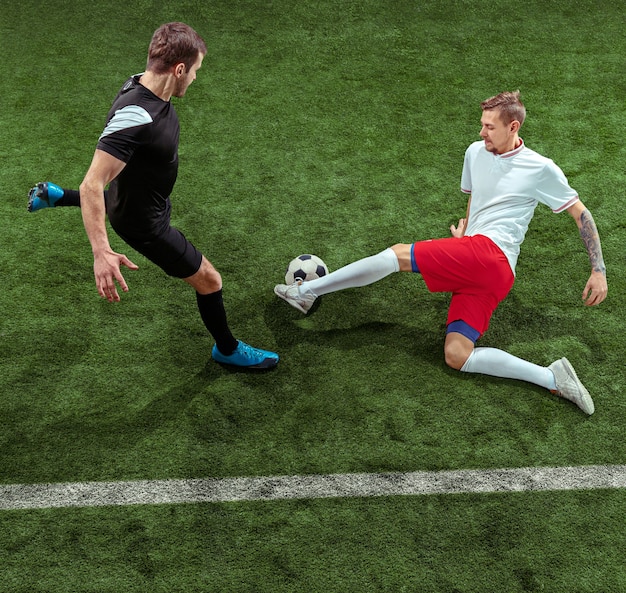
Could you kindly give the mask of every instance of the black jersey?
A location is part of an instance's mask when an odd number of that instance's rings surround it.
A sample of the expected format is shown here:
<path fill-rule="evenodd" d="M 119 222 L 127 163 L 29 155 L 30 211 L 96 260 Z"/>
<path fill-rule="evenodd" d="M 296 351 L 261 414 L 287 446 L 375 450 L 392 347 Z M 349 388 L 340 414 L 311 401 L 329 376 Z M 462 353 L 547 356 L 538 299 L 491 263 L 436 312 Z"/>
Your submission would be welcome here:
<path fill-rule="evenodd" d="M 169 197 L 176 181 L 178 166 L 179 120 L 171 102 L 162 100 L 138 82 L 141 75 L 136 75 L 127 81 L 115 99 L 108 115 L 106 126 L 98 141 L 97 148 L 126 163 L 125 168 L 110 185 L 107 198 L 107 214 L 114 229 L 127 236 L 146 239 L 162 232 L 169 226 L 171 205 Z"/>

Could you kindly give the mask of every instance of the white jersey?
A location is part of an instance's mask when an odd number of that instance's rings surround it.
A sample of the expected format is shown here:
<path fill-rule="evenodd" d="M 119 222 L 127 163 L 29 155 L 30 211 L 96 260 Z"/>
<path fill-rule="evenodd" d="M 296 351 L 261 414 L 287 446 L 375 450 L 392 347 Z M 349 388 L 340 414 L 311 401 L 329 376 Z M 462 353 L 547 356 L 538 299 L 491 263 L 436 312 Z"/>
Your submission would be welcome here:
<path fill-rule="evenodd" d="M 526 147 L 523 142 L 519 147 L 507 153 L 497 155 L 485 149 L 484 141 L 477 141 L 468 147 L 465 156 L 461 182 L 462 192 L 471 194 L 471 200 L 466 235 L 485 235 L 500 247 L 506 256 L 514 274 L 520 248 L 538 202 L 548 205 L 555 213 L 562 212 L 578 200 L 577 192 L 570 187 L 562 170 L 551 160 Z"/>

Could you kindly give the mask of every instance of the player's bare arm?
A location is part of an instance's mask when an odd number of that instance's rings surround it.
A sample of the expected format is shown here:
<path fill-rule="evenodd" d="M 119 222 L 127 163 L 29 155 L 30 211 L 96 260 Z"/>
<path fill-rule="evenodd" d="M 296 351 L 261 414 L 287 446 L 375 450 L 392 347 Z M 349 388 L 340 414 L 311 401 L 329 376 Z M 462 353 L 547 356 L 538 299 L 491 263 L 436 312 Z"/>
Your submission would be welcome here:
<path fill-rule="evenodd" d="M 464 236 L 469 218 L 469 212 L 471 200 L 471 194 L 467 204 L 466 213 L 466 217 L 459 219 L 458 226 L 452 225 L 450 226 L 450 230 L 453 237 L 460 238 Z"/>
<path fill-rule="evenodd" d="M 128 292 L 128 287 L 120 271 L 120 266 L 124 265 L 131 269 L 138 269 L 125 255 L 116 253 L 111 249 L 106 228 L 105 216 L 104 189 L 124 168 L 125 163 L 103 151 L 96 150 L 90 167 L 80 187 L 82 216 L 86 232 L 91 245 L 94 257 L 94 274 L 99 295 L 111 302 L 120 300 L 115 284 L 116 280 L 124 292 Z"/>
<path fill-rule="evenodd" d="M 567 210 L 575 220 L 579 229 L 580 235 L 588 253 L 592 271 L 589 279 L 583 291 L 582 297 L 585 304 L 590 306 L 599 304 L 606 298 L 608 290 L 606 278 L 606 268 L 604 263 L 599 235 L 592 213 L 579 201 Z"/>

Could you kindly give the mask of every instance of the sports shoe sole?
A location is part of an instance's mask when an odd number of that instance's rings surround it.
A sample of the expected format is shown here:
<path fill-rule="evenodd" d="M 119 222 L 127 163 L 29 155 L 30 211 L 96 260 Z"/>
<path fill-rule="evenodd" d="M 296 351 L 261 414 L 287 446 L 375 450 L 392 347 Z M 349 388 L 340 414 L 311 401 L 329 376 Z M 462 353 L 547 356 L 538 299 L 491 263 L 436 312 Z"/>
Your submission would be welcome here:
<path fill-rule="evenodd" d="M 306 315 L 310 309 L 306 309 L 302 306 L 296 301 L 289 298 L 285 295 L 281 294 L 275 286 L 274 292 L 277 296 L 302 313 Z"/>

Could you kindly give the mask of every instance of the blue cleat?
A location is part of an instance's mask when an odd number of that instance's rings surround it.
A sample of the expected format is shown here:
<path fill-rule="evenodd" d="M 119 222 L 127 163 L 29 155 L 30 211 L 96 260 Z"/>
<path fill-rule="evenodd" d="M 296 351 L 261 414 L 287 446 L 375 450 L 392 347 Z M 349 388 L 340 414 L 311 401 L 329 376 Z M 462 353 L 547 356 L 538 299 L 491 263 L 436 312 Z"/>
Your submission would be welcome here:
<path fill-rule="evenodd" d="M 34 212 L 44 208 L 53 207 L 58 200 L 64 196 L 64 190 L 56 184 L 49 182 L 40 182 L 28 192 L 28 212 Z"/>
<path fill-rule="evenodd" d="M 278 354 L 253 347 L 239 340 L 237 348 L 230 356 L 225 356 L 218 350 L 216 345 L 213 346 L 212 353 L 212 358 L 217 362 L 221 364 L 242 368 L 253 369 L 269 369 L 274 367 L 278 364 L 279 358 Z"/>

